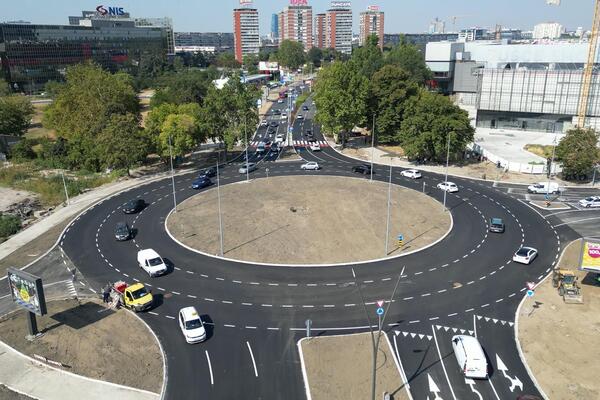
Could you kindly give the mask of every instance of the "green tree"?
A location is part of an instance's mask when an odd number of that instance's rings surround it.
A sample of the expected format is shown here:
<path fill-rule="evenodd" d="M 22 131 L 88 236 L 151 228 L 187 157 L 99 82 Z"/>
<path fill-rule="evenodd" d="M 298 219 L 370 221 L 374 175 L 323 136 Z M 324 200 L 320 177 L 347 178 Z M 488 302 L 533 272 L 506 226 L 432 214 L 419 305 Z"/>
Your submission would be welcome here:
<path fill-rule="evenodd" d="M 374 35 L 369 36 L 365 45 L 354 49 L 351 56 L 350 61 L 357 70 L 360 73 L 369 79 L 371 79 L 375 73 L 377 71 L 384 65 L 384 58 L 381 50 L 378 46 L 378 37 Z"/>
<path fill-rule="evenodd" d="M 302 44 L 298 42 L 286 39 L 282 41 L 277 52 L 277 59 L 280 64 L 284 67 L 292 69 L 297 69 L 304 64 L 305 60 L 304 48 Z"/>
<path fill-rule="evenodd" d="M 10 88 L 8 84 L 4 79 L 0 78 L 0 96 L 6 96 L 10 94 L 11 92 Z"/>
<path fill-rule="evenodd" d="M 418 90 L 417 84 L 412 81 L 407 73 L 399 67 L 394 65 L 386 65 L 374 74 L 371 83 L 371 101 L 373 113 L 371 115 L 376 114 L 376 136 L 377 142 L 386 144 L 393 143 L 398 143 L 400 140 L 400 130 L 406 102 L 409 98 L 417 94 Z"/>
<path fill-rule="evenodd" d="M 36 144 L 32 139 L 22 138 L 19 142 L 13 145 L 10 149 L 9 155 L 12 161 L 22 162 L 27 160 L 31 160 L 35 158 L 36 154 L 33 150 L 33 146 Z"/>
<path fill-rule="evenodd" d="M 169 143 L 171 144 L 173 157 L 179 156 L 183 156 L 191 150 L 196 145 L 195 133 L 197 124 L 193 117 L 185 114 L 171 114 L 166 119 L 163 124 L 159 137 L 159 154 L 165 159 L 169 157 Z"/>
<path fill-rule="evenodd" d="M 58 135 L 68 140 L 69 144 L 69 153 L 67 159 L 71 167 L 97 171 L 101 168 L 103 156 L 97 146 L 96 138 L 106 127 L 112 116 L 132 114 L 139 119 L 139 102 L 130 76 L 122 73 L 112 74 L 103 70 L 95 64 L 88 63 L 67 67 L 66 82 L 55 99 L 44 112 L 43 123 L 46 128 L 55 129 Z"/>
<path fill-rule="evenodd" d="M 363 126 L 366 121 L 367 100 L 369 89 L 368 79 L 353 68 L 350 63 L 337 61 L 327 66 L 319 72 L 315 87 L 314 101 L 317 107 L 316 120 L 323 125 L 326 131 L 330 132 L 337 140 L 342 132 L 341 138 L 342 146 L 345 146 L 345 133 L 350 131 L 356 126 Z"/>
<path fill-rule="evenodd" d="M 250 54 L 246 54 L 248 55 L 245 55 L 243 61 L 243 65 L 249 75 L 257 74 L 259 72 L 258 67 L 259 59 L 257 55 Z"/>
<path fill-rule="evenodd" d="M 598 136 L 594 130 L 588 129 L 575 128 L 568 131 L 566 135 L 561 140 L 556 148 L 556 156 L 562 162 L 563 170 L 563 175 L 567 179 L 575 179 L 579 176 L 588 174 L 600 160 L 600 151 L 598 148 Z"/>
<path fill-rule="evenodd" d="M 432 78 L 431 72 L 425 62 L 424 55 L 414 46 L 403 42 L 391 48 L 393 49 L 388 52 L 385 60 L 387 64 L 391 64 L 396 65 L 408 72 L 414 81 L 421 85 L 424 85 L 426 81 Z"/>
<path fill-rule="evenodd" d="M 101 132 L 98 137 L 98 145 L 100 148 L 101 159 L 103 166 L 109 168 L 126 169 L 129 176 L 130 168 L 136 164 L 144 160 L 149 151 L 149 145 L 146 139 L 141 133 L 138 120 L 136 116 L 132 114 L 126 114 L 124 115 L 116 114 L 111 116 L 106 126 Z"/>
<path fill-rule="evenodd" d="M 196 143 L 202 143 L 206 138 L 206 134 L 201 123 L 203 116 L 202 108 L 196 103 L 190 103 L 178 105 L 166 103 L 154 108 L 149 112 L 145 122 L 145 134 L 149 141 L 152 149 L 162 155 L 164 148 L 164 143 L 161 134 L 164 130 L 165 122 L 171 115 L 186 115 L 192 118 L 193 124 L 190 133 Z"/>
<path fill-rule="evenodd" d="M 225 52 L 218 55 L 216 61 L 216 66 L 224 68 L 237 69 L 241 67 L 241 64 L 235 59 L 235 55 L 233 53 L 229 52 Z"/>
<path fill-rule="evenodd" d="M 6 238 L 18 232 L 21 228 L 21 224 L 20 220 L 17 216 L 6 214 L 0 214 L 0 238 Z"/>
<path fill-rule="evenodd" d="M 321 62 L 323 58 L 323 52 L 320 48 L 314 47 L 312 47 L 307 53 L 306 58 L 307 62 L 311 63 L 317 68 L 321 66 Z"/>
<path fill-rule="evenodd" d="M 29 99 L 26 97 L 18 95 L 11 95 L 9 96 L 0 97 L 0 134 L 19 136 L 24 135 L 27 131 L 34 113 L 34 110 Z"/>
<path fill-rule="evenodd" d="M 470 123 L 467 113 L 452 103 L 449 98 L 436 93 L 432 93 L 422 89 L 419 94 L 406 101 L 400 133 L 400 143 L 407 156 L 412 159 L 419 158 L 426 158 L 432 160 L 443 161 L 446 157 L 447 141 L 450 137 L 450 155 L 454 158 L 463 153 L 467 144 L 473 141 L 474 135 L 474 130 Z"/>
<path fill-rule="evenodd" d="M 155 107 L 161 104 L 167 103 L 176 104 L 181 104 L 195 102 L 200 104 L 207 91 L 207 87 L 211 84 L 212 76 L 207 71 L 189 70 L 180 72 L 167 74 L 160 78 L 157 83 L 157 89 L 150 102 L 151 107 Z"/>
<path fill-rule="evenodd" d="M 44 90 L 46 94 L 46 96 L 53 99 L 56 98 L 64 86 L 64 83 L 55 81 L 49 81 L 44 85 Z"/>

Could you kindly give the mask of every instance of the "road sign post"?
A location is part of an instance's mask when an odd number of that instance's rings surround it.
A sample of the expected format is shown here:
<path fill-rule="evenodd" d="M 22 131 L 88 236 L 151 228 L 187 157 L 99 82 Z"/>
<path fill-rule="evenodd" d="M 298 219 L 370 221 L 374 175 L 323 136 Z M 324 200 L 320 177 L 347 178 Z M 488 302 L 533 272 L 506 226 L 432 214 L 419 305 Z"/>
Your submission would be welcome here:
<path fill-rule="evenodd" d="M 404 238 L 402 234 L 399 234 L 397 237 L 398 243 L 398 247 L 402 247 L 404 243 Z"/>
<path fill-rule="evenodd" d="M 306 337 L 309 338 L 311 338 L 310 337 L 312 322 L 310 319 L 308 319 L 305 321 L 306 329 Z"/>

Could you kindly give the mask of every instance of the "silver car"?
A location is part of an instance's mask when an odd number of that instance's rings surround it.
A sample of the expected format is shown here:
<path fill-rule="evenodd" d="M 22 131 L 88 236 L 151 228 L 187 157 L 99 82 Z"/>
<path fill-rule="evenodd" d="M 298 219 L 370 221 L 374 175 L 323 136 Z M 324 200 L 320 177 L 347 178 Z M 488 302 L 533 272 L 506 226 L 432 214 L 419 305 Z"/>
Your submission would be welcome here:
<path fill-rule="evenodd" d="M 301 169 L 304 170 L 319 170 L 320 168 L 319 164 L 317 162 L 311 161 L 301 165 Z"/>
<path fill-rule="evenodd" d="M 248 172 L 251 172 L 257 169 L 257 167 L 255 163 L 245 163 L 239 168 L 238 172 L 241 174 L 244 174 Z"/>

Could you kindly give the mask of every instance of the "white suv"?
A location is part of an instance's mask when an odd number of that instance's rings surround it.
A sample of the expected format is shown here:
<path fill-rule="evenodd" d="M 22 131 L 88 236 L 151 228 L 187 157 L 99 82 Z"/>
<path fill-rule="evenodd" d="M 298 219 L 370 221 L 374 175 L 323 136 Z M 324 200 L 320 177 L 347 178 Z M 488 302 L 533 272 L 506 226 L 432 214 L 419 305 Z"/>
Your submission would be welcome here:
<path fill-rule="evenodd" d="M 164 261 L 157 252 L 152 249 L 144 249 L 137 252 L 138 265 L 147 273 L 152 277 L 163 275 L 167 272 L 167 267 Z"/>
<path fill-rule="evenodd" d="M 422 177 L 421 172 L 417 170 L 413 169 L 408 169 L 410 170 L 404 170 L 400 172 L 401 176 L 413 179 L 418 179 Z"/>
<path fill-rule="evenodd" d="M 458 192 L 459 190 L 456 184 L 452 182 L 442 182 L 437 185 L 437 188 L 450 193 Z"/>
<path fill-rule="evenodd" d="M 182 308 L 179 312 L 179 325 L 182 332 L 187 343 L 193 344 L 201 342 L 206 339 L 206 330 L 202 321 L 194 306 Z"/>

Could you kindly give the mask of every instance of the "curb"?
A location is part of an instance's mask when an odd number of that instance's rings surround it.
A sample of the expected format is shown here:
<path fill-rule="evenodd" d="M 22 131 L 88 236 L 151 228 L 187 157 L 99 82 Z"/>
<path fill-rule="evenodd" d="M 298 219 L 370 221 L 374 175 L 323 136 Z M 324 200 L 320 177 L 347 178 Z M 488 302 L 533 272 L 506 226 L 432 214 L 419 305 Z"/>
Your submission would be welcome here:
<path fill-rule="evenodd" d="M 451 176 L 469 180 L 474 180 L 496 184 L 497 183 L 502 183 L 528 186 L 532 183 L 512 182 L 508 182 L 492 180 L 485 179 L 461 175 L 456 174 L 448 173 L 448 176 Z M 323 134 L 326 141 L 331 145 L 328 146 L 342 156 L 362 162 L 369 161 L 370 163 L 370 160 L 361 159 L 347 154 L 345 154 L 336 148 L 336 143 L 329 138 Z M 408 169 L 412 168 L 438 175 L 443 175 L 442 173 L 421 168 L 414 166 L 402 166 L 396 165 L 392 167 L 399 168 Z M 576 189 L 599 189 L 600 191 L 600 186 L 582 185 L 583 186 L 560 185 L 565 188 Z M 373 163 L 382 166 L 390 166 L 387 164 L 382 164 L 378 162 L 373 161 Z"/>
<path fill-rule="evenodd" d="M 21 352 L 10 346 L 6 343 L 0 339 L 0 342 L 5 346 L 11 351 L 20 356 L 28 360 L 32 363 L 45 368 L 49 368 L 68 375 L 72 376 L 92 382 L 96 382 L 114 387 L 141 393 L 149 394 L 150 395 L 159 396 L 159 394 L 145 390 L 131 387 L 97 379 L 91 378 L 60 369 L 47 364 L 40 361 Z M 28 393 L 26 395 L 31 397 Z"/>
<path fill-rule="evenodd" d="M 306 396 L 308 400 L 312 400 L 308 378 L 306 370 L 306 367 L 303 354 L 301 343 L 305 340 L 310 339 L 305 337 L 297 341 L 297 346 L 299 353 L 300 357 L 301 367 Z"/>
<path fill-rule="evenodd" d="M 539 392 L 545 400 L 549 400 L 549 398 L 543 390 L 534 375 L 526 360 L 519 338 L 518 333 L 520 311 L 526 300 L 528 296 L 523 296 L 516 311 L 515 316 L 514 330 L 516 347 L 518 351 L 519 357 L 534 385 Z M 554 269 L 555 266 L 559 264 L 563 257 L 565 251 L 568 245 L 581 239 L 577 239 L 571 242 L 562 250 L 561 255 L 558 260 L 553 264 L 551 269 Z M 536 286 L 538 286 L 551 276 L 552 272 L 551 270 L 540 282 L 538 282 Z"/>
<path fill-rule="evenodd" d="M 210 254 L 193 248 L 176 239 L 169 229 L 167 225 L 169 218 L 174 211 L 172 208 L 165 218 L 164 225 L 165 230 L 169 236 L 174 242 L 188 250 L 204 256 L 218 259 L 230 262 L 239 263 L 256 266 L 283 267 L 296 268 L 312 268 L 335 267 L 343 267 L 352 266 L 397 259 L 425 250 L 437 244 L 446 238 L 452 230 L 454 222 L 452 213 L 447 211 L 450 218 L 450 225 L 448 230 L 439 238 L 435 241 L 425 246 L 406 253 L 400 254 L 394 256 L 353 262 L 321 264 L 285 264 L 257 262 L 247 261 Z M 414 189 L 398 185 L 393 185 L 406 189 L 422 193 Z M 340 177 L 337 175 L 328 175 L 322 174 L 318 176 L 335 177 Z M 342 177 L 348 179 L 363 180 L 363 178 L 347 177 Z M 255 178 L 251 180 L 266 179 L 268 178 Z M 205 193 L 216 189 L 213 188 L 203 193 Z M 185 200 L 190 200 L 194 195 Z M 234 184 L 242 182 L 235 182 Z M 435 201 L 432 197 L 428 196 Z M 247 181 L 241 181 L 245 183 Z M 310 178 L 311 176 L 306 176 Z"/>

